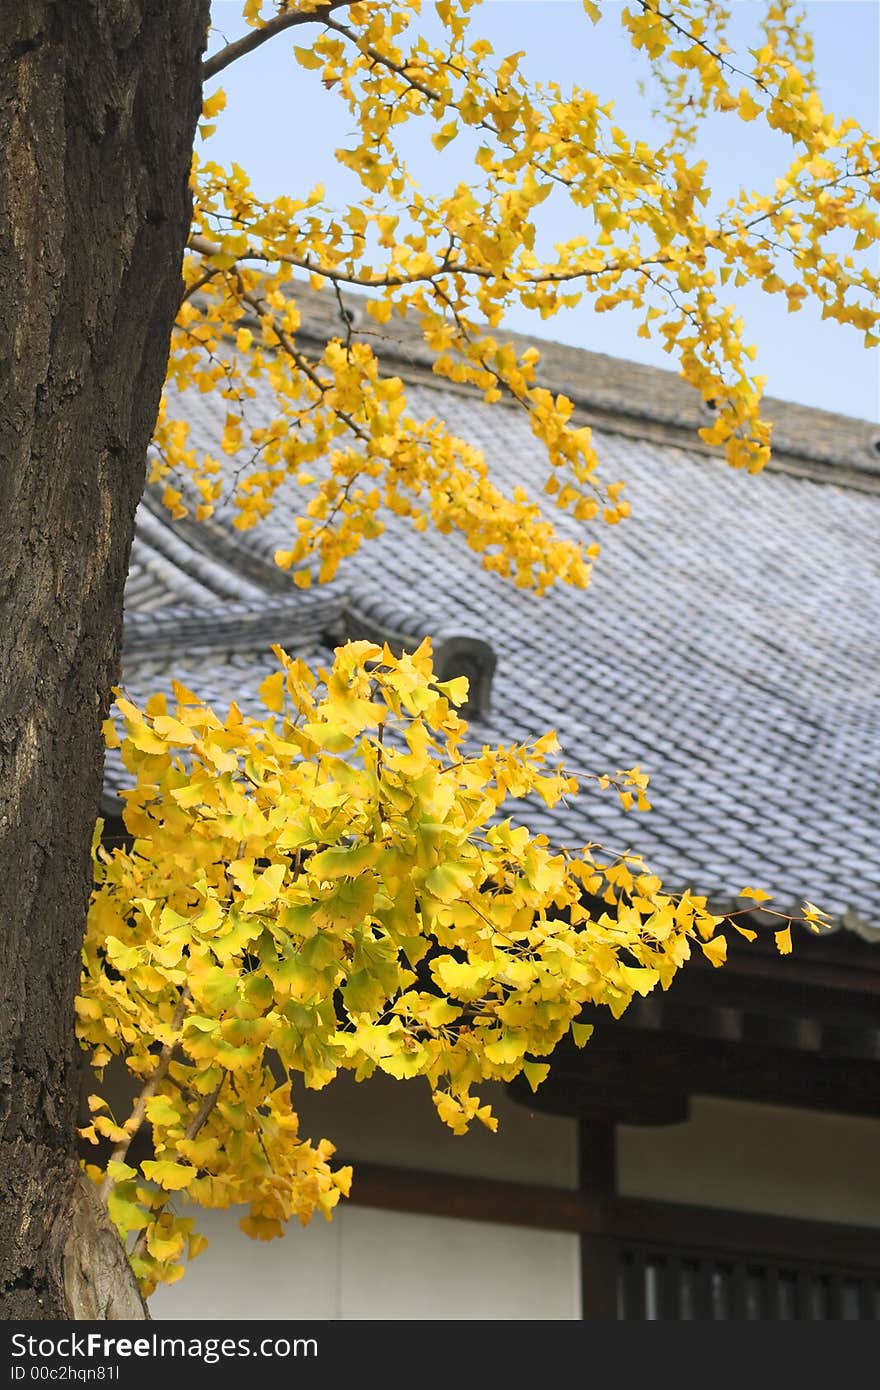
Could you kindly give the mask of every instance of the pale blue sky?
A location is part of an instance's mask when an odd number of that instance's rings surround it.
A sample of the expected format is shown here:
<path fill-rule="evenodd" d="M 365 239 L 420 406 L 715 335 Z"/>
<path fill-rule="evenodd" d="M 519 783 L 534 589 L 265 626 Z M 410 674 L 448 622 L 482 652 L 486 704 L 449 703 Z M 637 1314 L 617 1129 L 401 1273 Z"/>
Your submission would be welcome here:
<path fill-rule="evenodd" d="M 327 201 L 338 206 L 357 199 L 359 185 L 333 159 L 333 149 L 348 142 L 352 121 L 338 97 L 322 88 L 319 73 L 302 71 L 292 57 L 293 43 L 303 41 L 302 32 L 280 36 L 231 66 L 209 88 L 224 86 L 229 104 L 203 154 L 222 163 L 238 162 L 248 171 L 258 196 L 297 195 L 319 182 L 325 185 Z M 612 17 L 595 28 L 585 20 L 579 0 L 487 0 L 474 15 L 472 30 L 492 40 L 498 55 L 524 49 L 524 67 L 532 78 L 589 87 L 614 104 L 622 128 L 650 138 L 653 126 L 648 104 L 636 88 L 644 70 Z M 767 376 L 770 395 L 880 421 L 880 354 L 863 349 L 860 334 L 823 319 L 813 307 L 790 316 L 783 300 L 748 286 L 729 293 L 745 318 L 747 336 L 758 344 L 757 370 Z M 806 8 L 815 40 L 819 90 L 825 105 L 839 115 L 853 115 L 876 134 L 880 125 L 880 0 L 811 0 Z M 748 126 L 732 118 L 717 117 L 704 130 L 699 150 L 715 171 L 714 187 L 726 195 L 741 185 L 766 189 L 787 164 L 788 142 L 755 122 Z M 587 301 L 547 322 L 523 310 L 513 311 L 506 323 L 513 329 L 667 368 L 673 365 L 658 343 L 636 337 L 637 317 L 624 309 L 597 316 Z M 474 171 L 458 141 L 439 157 L 411 145 L 423 187 L 474 179 Z M 239 0 L 213 0 L 212 21 L 227 40 L 244 31 Z M 577 233 L 576 214 L 551 200 L 544 207 L 548 242 Z M 754 24 L 763 7 L 754 0 L 735 0 L 733 37 L 754 44 Z M 212 37 L 211 50 L 222 43 L 219 32 Z"/>

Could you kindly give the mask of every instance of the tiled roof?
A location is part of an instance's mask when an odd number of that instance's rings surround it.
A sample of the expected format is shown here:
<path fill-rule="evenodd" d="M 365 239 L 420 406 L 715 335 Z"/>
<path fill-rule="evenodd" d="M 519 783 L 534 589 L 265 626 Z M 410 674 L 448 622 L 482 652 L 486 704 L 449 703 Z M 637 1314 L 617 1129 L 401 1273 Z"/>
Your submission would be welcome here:
<path fill-rule="evenodd" d="M 583 792 L 566 806 L 529 808 L 521 818 L 556 841 L 636 848 L 673 888 L 691 885 L 723 904 L 748 882 L 765 887 L 785 907 L 808 897 L 869 936 L 880 927 L 880 475 L 871 453 L 874 425 L 790 406 L 783 409 L 790 451 L 757 478 L 736 473 L 692 441 L 680 383 L 674 375 L 605 358 L 605 406 L 582 410 L 601 424 L 594 439 L 608 478 L 625 478 L 633 516 L 615 529 L 600 528 L 603 551 L 587 591 L 558 588 L 540 599 L 485 571 L 462 539 L 415 531 L 395 517 L 382 537 L 365 544 L 329 587 L 302 593 L 272 566 L 273 550 L 288 543 L 303 493 L 293 483 L 281 489 L 272 516 L 249 532 L 234 531 L 223 513 L 203 527 L 170 523 L 151 502 L 143 503 L 128 592 L 124 683 L 138 697 L 168 685 L 172 674 L 213 702 L 245 704 L 275 663 L 268 648 L 273 640 L 321 664 L 344 631 L 387 634 L 412 642 L 439 631 L 483 637 L 497 657 L 489 711 L 471 726 L 475 742 L 512 742 L 557 729 L 567 767 L 600 772 L 641 763 L 651 778 L 652 813 L 625 816 L 614 793 Z M 548 469 L 521 412 L 424 381 L 418 363 L 409 362 L 409 400 L 416 413 L 440 415 L 454 432 L 481 446 L 498 479 L 539 494 Z M 215 451 L 226 403 L 211 394 L 182 402 L 195 444 Z M 560 348 L 570 374 L 595 384 L 597 355 Z M 636 412 L 624 414 L 627 381 Z M 574 534 L 577 524 L 561 516 L 559 529 Z M 118 769 L 108 766 L 108 792 L 118 780 Z"/>
<path fill-rule="evenodd" d="M 696 429 L 712 420 L 696 393 L 676 373 L 547 340 L 536 341 L 519 334 L 503 332 L 504 342 L 511 341 L 519 352 L 536 344 L 541 349 L 537 375 L 539 383 L 568 395 L 578 409 L 596 424 L 613 424 L 615 431 L 666 443 L 674 435 L 684 436 L 690 449 L 703 452 L 718 452 L 695 437 Z M 761 407 L 773 426 L 774 455 L 770 468 L 794 471 L 802 476 L 823 476 L 823 465 L 831 464 L 848 485 L 880 489 L 880 424 L 766 396 Z M 432 357 L 414 323 L 396 318 L 388 328 L 379 330 L 363 311 L 364 300 L 348 295 L 342 297 L 356 339 L 362 326 L 380 352 L 399 361 L 401 373 L 410 381 L 420 378 L 437 383 L 431 372 Z M 297 284 L 296 299 L 304 319 L 298 336 L 319 346 L 344 328 L 335 298 Z"/>

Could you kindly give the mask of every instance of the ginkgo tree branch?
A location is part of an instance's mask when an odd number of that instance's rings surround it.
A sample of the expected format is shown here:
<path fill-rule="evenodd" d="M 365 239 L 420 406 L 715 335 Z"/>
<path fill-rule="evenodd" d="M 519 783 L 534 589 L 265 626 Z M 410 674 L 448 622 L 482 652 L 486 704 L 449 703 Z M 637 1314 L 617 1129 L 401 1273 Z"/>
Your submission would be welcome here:
<path fill-rule="evenodd" d="M 253 51 L 280 33 L 299 25 L 325 22 L 332 11 L 350 2 L 350 0 L 329 0 L 312 11 L 286 11 L 239 39 L 231 42 L 202 62 L 202 81 L 208 81 L 235 61 Z"/>
<path fill-rule="evenodd" d="M 455 100 L 447 97 L 414 77 L 406 63 L 398 63 L 372 46 L 363 44 L 355 30 L 334 20 L 327 20 L 326 27 L 353 43 L 364 56 L 368 57 L 374 67 L 381 67 L 403 80 L 411 90 L 418 92 L 432 102 L 441 105 L 444 111 L 450 106 L 456 107 Z M 547 165 L 532 152 L 529 157 L 529 164 L 546 178 L 564 187 L 570 187 L 570 182 Z M 492 120 L 484 117 L 475 123 L 474 129 L 485 131 L 505 146 L 509 145 L 503 133 Z M 466 71 L 446 59 L 442 65 L 461 79 L 467 77 Z M 617 156 L 609 152 L 602 156 L 613 164 Z M 597 150 L 591 150 L 590 154 L 597 155 Z M 481 273 L 473 269 L 474 274 Z"/>
<path fill-rule="evenodd" d="M 194 297 L 204 286 L 212 281 L 217 275 L 221 273 L 219 267 L 210 267 L 194 282 L 191 285 L 187 286 L 181 296 L 181 304 Z"/>
<path fill-rule="evenodd" d="M 366 276 L 315 263 L 311 260 L 280 251 L 266 251 L 253 247 L 248 247 L 236 257 L 236 262 L 253 261 L 265 264 L 283 263 L 341 284 L 346 284 L 371 289 L 395 288 L 432 282 L 437 275 L 448 273 L 457 273 L 491 278 L 491 271 L 482 268 L 460 265 L 456 262 L 442 261 L 432 270 L 410 275 L 394 274 L 383 276 Z M 223 248 L 200 235 L 194 233 L 189 240 L 189 249 L 207 258 L 223 254 Z"/>
<path fill-rule="evenodd" d="M 434 102 L 444 102 L 442 95 L 421 82 L 409 72 L 407 66 L 395 62 L 389 55 L 380 53 L 376 48 L 368 44 L 364 45 L 355 31 L 335 20 L 327 20 L 326 27 L 346 38 L 356 45 L 361 52 L 370 59 L 372 63 L 394 73 L 405 81 L 409 87 Z"/>
<path fill-rule="evenodd" d="M 161 1049 L 155 1069 L 140 1092 L 130 1115 L 123 1127 L 127 1137 L 116 1145 L 110 1157 L 105 1175 L 98 1189 L 101 1199 L 106 1201 L 114 1185 L 110 1170 L 113 1163 L 124 1161 L 129 1149 L 145 1118 L 147 1103 L 155 1096 L 159 1086 L 166 1076 L 174 1051 L 178 1044 L 181 1025 L 191 996 L 189 988 L 185 987 L 182 991 L 171 1024 L 171 1036 Z"/>
<path fill-rule="evenodd" d="M 443 259 L 431 270 L 408 275 L 398 274 L 367 276 L 324 265 L 280 251 L 267 251 L 248 246 L 236 258 L 235 263 L 253 261 L 264 264 L 283 263 L 325 278 L 334 283 L 370 289 L 391 289 L 420 284 L 434 284 L 439 276 L 457 275 L 493 280 L 497 277 L 489 268 Z M 568 283 L 580 278 L 589 279 L 607 275 L 619 275 L 631 271 L 639 272 L 643 266 L 669 264 L 672 257 L 660 255 L 636 260 L 629 264 L 622 262 L 603 262 L 600 266 L 575 267 L 532 274 L 522 277 L 523 283 L 530 286 Z M 221 247 L 198 233 L 189 238 L 189 249 L 208 259 L 225 253 Z M 187 298 L 194 292 L 189 289 Z"/>
<path fill-rule="evenodd" d="M 355 128 L 354 148 L 335 152 L 369 194 L 334 213 L 321 189 L 260 201 L 243 169 L 198 161 L 194 182 L 196 212 L 168 378 L 176 392 L 217 392 L 225 462 L 192 443 L 186 419 L 158 418 L 151 480 L 186 479 L 198 520 L 208 519 L 227 479 L 242 531 L 266 517 L 285 479 L 312 490 L 276 563 L 301 587 L 332 579 L 340 564 L 385 528 L 384 514 L 464 536 L 487 570 L 541 594 L 557 581 L 583 589 L 600 546 L 585 529 L 570 540 L 553 525 L 558 508 L 579 523 L 615 522 L 629 514 L 620 482 L 603 484 L 602 461 L 575 400 L 540 383 L 537 350 L 509 340 L 503 317 L 517 300 L 546 319 L 589 293 L 602 313 L 623 304 L 645 315 L 640 336 L 661 335 L 691 387 L 716 408 L 699 436 L 735 466 L 758 472 L 770 456 L 770 433 L 741 318 L 718 296 L 732 274 L 864 330 L 867 347 L 878 342 L 880 315 L 848 300 L 864 253 L 880 241 L 873 181 L 880 145 L 856 123 L 824 111 L 787 0 L 767 5 L 766 42 L 736 67 L 722 38 L 726 13 L 710 0 L 638 0 L 622 12 L 632 45 L 652 61 L 676 130 L 715 111 L 789 135 L 798 149 L 771 193 L 741 191 L 717 207 L 706 168 L 669 141 L 653 146 L 617 128 L 599 93 L 530 82 L 514 54 L 493 63 L 490 43 L 465 43 L 472 0 L 443 0 L 424 34 L 409 30 L 420 0 L 341 6 L 344 0 L 248 0 L 244 15 L 255 27 L 204 62 L 206 79 L 285 30 L 312 23 L 297 62 L 343 96 Z M 695 948 L 718 966 L 727 952 L 722 926 L 753 935 L 688 893 L 671 895 L 637 855 L 604 847 L 554 848 L 498 817 L 507 795 L 568 806 L 577 776 L 547 764 L 556 737 L 463 759 L 465 681 L 436 682 L 428 643 L 405 655 L 357 642 L 340 648 L 318 685 L 308 665 L 274 648 L 280 666 L 259 685 L 257 718 L 232 705 L 225 721 L 182 687 L 139 710 L 123 695 L 104 733 L 138 782 L 125 813 L 133 844 L 98 856 L 78 1029 L 100 1072 L 113 1056 L 126 1060 L 142 1091 L 125 1126 L 99 1116 L 83 1137 L 108 1135 L 114 1148 L 108 1207 L 145 1292 L 176 1278 L 203 1243 L 168 1195 L 214 1208 L 251 1204 L 242 1228 L 264 1240 L 346 1197 L 351 1170 L 331 1167 L 332 1145 L 300 1138 L 293 1083 L 323 1088 L 339 1070 L 427 1080 L 440 1118 L 457 1133 L 495 1120 L 470 1087 L 521 1075 L 536 1088 L 560 1039 L 587 1042 L 582 1005 L 608 1005 L 617 1017 L 633 996 L 667 984 Z M 544 490 L 553 503 L 500 491 L 480 448 L 418 410 L 419 401 L 343 312 L 345 288 L 366 292 L 374 324 L 400 314 L 423 340 L 438 377 L 479 390 L 488 404 L 513 395 L 551 469 Z M 419 192 L 397 134 L 410 115 L 433 126 L 437 152 L 461 135 L 480 173 L 450 190 Z M 575 208 L 583 231 L 545 251 L 541 205 L 554 190 Z M 295 300 L 308 275 L 322 294 L 320 348 L 304 350 Z M 639 767 L 593 780 L 615 790 L 625 809 L 648 807 Z M 136 1176 L 122 1160 L 138 1124 L 156 1156 Z M 772 917 L 778 950 L 791 951 L 791 917 Z M 265 390 L 273 401 L 265 426 L 247 417 Z M 189 510 L 169 482 L 162 497 L 173 518 Z M 786 252 L 799 269 L 787 287 L 776 267 Z M 177 1013 L 184 984 L 193 992 L 185 1030 Z M 824 914 L 805 902 L 802 922 L 821 930 Z M 216 90 L 204 105 L 208 122 L 224 105 Z M 738 96 L 727 87 L 732 72 L 747 80 Z M 866 266 L 861 291 L 877 283 Z"/>
<path fill-rule="evenodd" d="M 770 95 L 768 87 L 754 73 L 750 73 L 736 66 L 704 40 L 681 24 L 668 12 L 661 10 L 658 3 L 648 3 L 648 0 L 638 0 L 642 12 L 647 15 L 655 15 L 681 37 L 702 50 L 723 68 L 734 74 L 754 83 L 756 87 L 766 94 Z"/>
<path fill-rule="evenodd" d="M 298 350 L 290 337 L 278 322 L 269 305 L 258 296 L 247 292 L 241 292 L 241 299 L 261 318 L 270 317 L 272 321 L 272 329 L 285 353 L 289 356 L 296 366 L 312 383 L 323 397 L 330 388 L 330 383 L 323 381 L 309 362 Z M 343 409 L 337 408 L 335 414 L 360 441 L 367 442 L 368 435 L 351 415 Z"/>
<path fill-rule="evenodd" d="M 226 1080 L 227 1075 L 225 1071 L 211 1093 L 205 1097 L 201 1105 L 184 1132 L 184 1142 L 190 1142 L 195 1139 L 215 1108 Z M 147 1243 L 147 1227 L 140 1231 L 130 1253 L 129 1258 L 134 1259 L 142 1257 Z M 165 1194 L 165 1200 L 161 1206 L 166 1206 L 171 1196 L 170 1192 Z M 160 1208 L 153 1207 L 154 1212 Z"/>

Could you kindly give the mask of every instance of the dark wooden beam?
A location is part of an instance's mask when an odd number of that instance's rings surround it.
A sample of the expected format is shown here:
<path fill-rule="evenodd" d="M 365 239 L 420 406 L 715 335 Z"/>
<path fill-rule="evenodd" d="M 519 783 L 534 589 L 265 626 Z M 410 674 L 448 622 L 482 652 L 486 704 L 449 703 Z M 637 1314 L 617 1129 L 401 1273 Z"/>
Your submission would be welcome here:
<path fill-rule="evenodd" d="M 542 1230 L 575 1233 L 584 1230 L 598 1230 L 601 1226 L 601 1199 L 574 1190 L 399 1168 L 352 1159 L 354 1171 L 350 1199 L 353 1204 L 365 1207 L 520 1226 Z"/>
<path fill-rule="evenodd" d="M 875 988 L 866 986 L 865 977 L 848 979 L 845 987 L 838 988 L 841 982 L 817 979 L 826 968 L 817 965 L 808 972 L 792 972 L 790 977 L 767 968 L 771 963 L 755 959 L 753 971 L 746 972 L 728 964 L 717 970 L 695 968 L 689 963 L 676 978 L 667 994 L 656 997 L 680 1004 L 690 1002 L 716 1008 L 729 1007 L 778 1018 L 859 1025 L 876 1032 L 880 1025 L 880 998 Z"/>
<path fill-rule="evenodd" d="M 793 1261 L 822 1262 L 845 1268 L 880 1270 L 880 1228 L 861 1227 L 794 1218 L 620 1197 L 604 1207 L 601 1220 L 605 1232 L 632 1244 L 665 1246 L 696 1252 L 722 1252 L 731 1256 L 768 1255 Z"/>
<path fill-rule="evenodd" d="M 617 1153 L 616 1130 L 614 1125 L 599 1124 L 586 1117 L 580 1121 L 578 1137 L 579 1183 L 581 1192 L 592 1196 L 610 1197 L 616 1194 Z"/>
<path fill-rule="evenodd" d="M 627 1027 L 625 1018 L 600 1027 L 582 1051 L 562 1042 L 554 1054 L 549 1075 L 534 1095 L 527 1095 L 516 1082 L 508 1086 L 509 1095 L 534 1109 L 575 1116 L 590 1115 L 605 1123 L 657 1124 L 679 1122 L 687 1117 L 689 1095 L 700 1094 L 846 1114 L 880 1115 L 880 1061 L 857 1056 L 829 1056 L 757 1040 L 699 1036 L 669 1029 L 645 1031 Z"/>
<path fill-rule="evenodd" d="M 581 1295 L 581 1316 L 583 1320 L 615 1321 L 618 1317 L 617 1280 L 618 1253 L 616 1243 L 603 1235 L 582 1229 L 580 1237 Z M 615 1124 L 600 1124 L 584 1116 L 578 1124 L 580 1197 L 589 1201 L 597 1198 L 602 1202 L 613 1201 L 617 1192 L 617 1138 Z"/>
<path fill-rule="evenodd" d="M 823 1261 L 843 1268 L 880 1270 L 880 1229 L 867 1228 L 748 1212 L 621 1197 L 604 1198 L 573 1190 L 356 1162 L 350 1200 L 356 1205 L 379 1209 L 473 1220 L 603 1237 L 645 1246 L 668 1246 L 689 1251 L 724 1252 L 732 1256 L 767 1255 L 798 1261 Z"/>

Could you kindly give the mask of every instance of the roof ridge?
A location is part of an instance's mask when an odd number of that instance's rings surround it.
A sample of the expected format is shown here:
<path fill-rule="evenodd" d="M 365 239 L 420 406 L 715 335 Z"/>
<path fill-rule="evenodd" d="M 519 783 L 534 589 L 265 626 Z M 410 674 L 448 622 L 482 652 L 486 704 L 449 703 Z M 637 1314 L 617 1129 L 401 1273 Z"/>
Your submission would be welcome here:
<path fill-rule="evenodd" d="M 646 422 L 676 432 L 688 447 L 718 457 L 723 451 L 702 441 L 695 431 L 711 422 L 712 413 L 676 371 L 501 328 L 494 331 L 521 351 L 533 346 L 542 353 L 535 376 L 541 385 L 563 392 L 598 425 L 614 433 L 616 424 Z M 880 483 L 880 423 L 765 395 L 766 415 L 773 425 L 773 452 L 768 467 L 790 471 L 798 460 L 811 466 L 807 475 L 823 480 L 830 469 L 836 483 L 872 489 Z M 369 297 L 348 292 L 332 299 L 298 280 L 293 282 L 293 292 L 301 313 L 300 336 L 320 344 L 339 332 L 369 342 L 378 356 L 387 358 L 417 380 L 425 374 L 439 387 L 453 386 L 432 372 L 434 356 L 426 346 L 416 325 L 405 318 L 394 318 L 392 327 L 381 328 L 363 314 Z M 477 387 L 464 386 L 458 388 L 480 397 Z M 352 316 L 350 322 L 344 321 L 339 306 Z"/>
<path fill-rule="evenodd" d="M 156 553 L 192 582 L 192 597 L 200 590 L 219 598 L 235 600 L 258 599 L 264 591 L 229 564 L 222 564 L 193 545 L 190 538 L 182 536 L 176 526 L 172 524 L 169 512 L 146 491 L 136 518 L 136 536 Z"/>
<path fill-rule="evenodd" d="M 285 598 L 261 598 L 225 602 L 222 606 L 212 607 L 180 604 L 163 608 L 158 622 L 155 612 L 132 613 L 125 616 L 123 645 L 124 655 L 178 655 L 183 640 L 188 653 L 222 651 L 252 651 L 291 641 L 301 645 L 304 639 L 316 641 L 341 623 L 344 600 L 342 590 L 333 592 L 291 593 Z"/>
<path fill-rule="evenodd" d="M 197 522 L 190 515 L 170 522 L 157 485 L 151 486 L 148 482 L 141 500 L 141 509 L 163 526 L 180 550 L 180 555 L 189 557 L 189 568 L 186 572 L 193 574 L 200 582 L 210 584 L 203 576 L 226 576 L 230 581 L 235 577 L 241 598 L 255 598 L 290 593 L 291 578 L 273 563 L 241 544 L 236 533 L 215 516 Z"/>

